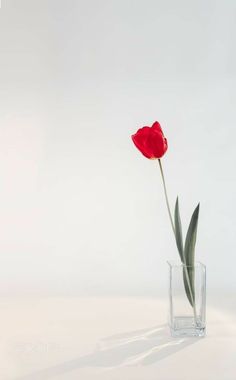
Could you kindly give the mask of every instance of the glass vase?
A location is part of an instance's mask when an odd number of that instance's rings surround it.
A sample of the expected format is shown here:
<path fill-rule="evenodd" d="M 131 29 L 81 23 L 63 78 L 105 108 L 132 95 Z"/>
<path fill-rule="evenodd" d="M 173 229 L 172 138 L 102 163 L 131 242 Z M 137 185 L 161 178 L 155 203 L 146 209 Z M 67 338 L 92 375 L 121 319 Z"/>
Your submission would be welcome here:
<path fill-rule="evenodd" d="M 187 266 L 183 264 L 177 264 L 172 262 L 168 262 L 169 270 L 169 323 L 171 335 L 175 337 L 187 336 L 192 337 L 201 337 L 205 336 L 206 327 L 205 326 L 206 298 L 206 268 L 202 263 L 196 262 L 194 266 Z"/>

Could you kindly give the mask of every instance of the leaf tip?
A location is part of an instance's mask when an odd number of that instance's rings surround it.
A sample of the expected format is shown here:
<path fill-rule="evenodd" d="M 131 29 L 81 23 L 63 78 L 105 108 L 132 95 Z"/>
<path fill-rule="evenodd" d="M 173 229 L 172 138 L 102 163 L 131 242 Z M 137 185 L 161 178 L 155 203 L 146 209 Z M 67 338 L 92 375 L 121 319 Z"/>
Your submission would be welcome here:
<path fill-rule="evenodd" d="M 175 206 L 176 205 L 177 208 L 179 201 L 179 197 L 177 195 L 176 202 Z"/>

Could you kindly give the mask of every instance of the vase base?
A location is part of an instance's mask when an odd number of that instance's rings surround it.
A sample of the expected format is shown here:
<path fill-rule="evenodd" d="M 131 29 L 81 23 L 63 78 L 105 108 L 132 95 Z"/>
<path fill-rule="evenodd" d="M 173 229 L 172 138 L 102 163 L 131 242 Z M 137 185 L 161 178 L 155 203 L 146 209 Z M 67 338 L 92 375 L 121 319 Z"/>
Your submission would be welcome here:
<path fill-rule="evenodd" d="M 205 325 L 203 325 L 202 321 L 197 318 L 196 324 L 193 317 L 183 317 L 179 316 L 181 317 L 175 317 L 172 324 L 170 326 L 171 337 L 204 337 L 205 335 Z"/>

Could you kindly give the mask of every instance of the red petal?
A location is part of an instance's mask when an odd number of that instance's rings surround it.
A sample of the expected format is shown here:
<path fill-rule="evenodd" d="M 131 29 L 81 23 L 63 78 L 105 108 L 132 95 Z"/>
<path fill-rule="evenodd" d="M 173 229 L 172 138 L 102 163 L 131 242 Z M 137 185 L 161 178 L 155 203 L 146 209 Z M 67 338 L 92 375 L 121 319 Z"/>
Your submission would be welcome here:
<path fill-rule="evenodd" d="M 150 134 L 150 127 L 145 126 L 145 127 L 139 129 L 136 134 L 132 135 L 132 139 L 135 145 L 146 158 L 153 158 L 153 154 L 148 145 L 147 141 Z"/>

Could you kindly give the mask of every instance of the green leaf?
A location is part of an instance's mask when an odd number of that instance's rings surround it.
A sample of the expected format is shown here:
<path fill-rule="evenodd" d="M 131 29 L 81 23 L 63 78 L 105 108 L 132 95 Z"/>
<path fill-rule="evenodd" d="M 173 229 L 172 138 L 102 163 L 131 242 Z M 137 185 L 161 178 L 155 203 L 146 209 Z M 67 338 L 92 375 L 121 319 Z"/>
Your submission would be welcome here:
<path fill-rule="evenodd" d="M 195 247 L 197 234 L 197 230 L 199 213 L 200 204 L 198 204 L 193 213 L 189 226 L 186 237 L 184 249 L 184 261 L 186 265 L 187 269 L 184 280 L 185 286 L 185 290 L 186 288 L 187 287 L 192 292 L 188 295 L 188 300 L 190 295 L 190 300 L 189 300 L 191 304 L 193 306 L 195 299 L 194 273 L 194 269 Z"/>
<path fill-rule="evenodd" d="M 181 218 L 180 220 L 179 205 L 178 198 L 177 196 L 175 207 L 174 219 L 175 223 L 175 234 L 176 242 L 180 257 L 182 262 L 184 262 L 184 253 L 183 246 L 182 231 Z"/>
<path fill-rule="evenodd" d="M 175 221 L 175 233 L 176 243 L 182 263 L 185 265 L 183 242 L 182 233 L 182 228 L 179 207 L 178 197 L 177 196 L 175 207 L 175 211 L 174 215 Z M 190 283 L 186 266 L 184 267 L 183 268 L 183 278 L 185 291 L 188 299 L 191 305 L 192 307 L 193 305 L 193 298 L 191 294 L 191 290 Z"/>

